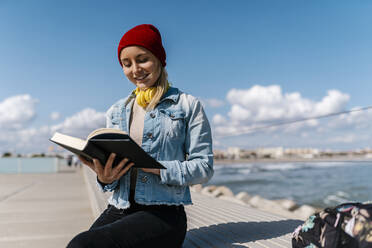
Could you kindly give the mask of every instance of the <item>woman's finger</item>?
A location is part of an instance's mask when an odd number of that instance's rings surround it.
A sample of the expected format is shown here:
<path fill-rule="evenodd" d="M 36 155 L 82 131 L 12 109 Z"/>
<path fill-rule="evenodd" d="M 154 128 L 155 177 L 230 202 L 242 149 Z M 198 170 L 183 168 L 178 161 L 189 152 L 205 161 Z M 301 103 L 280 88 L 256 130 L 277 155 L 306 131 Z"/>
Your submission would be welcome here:
<path fill-rule="evenodd" d="M 84 166 L 90 167 L 89 168 L 95 172 L 96 172 L 94 166 L 95 165 L 84 163 L 83 162 Z"/>
<path fill-rule="evenodd" d="M 97 175 L 102 176 L 100 175 L 104 175 L 103 167 L 102 166 L 99 160 L 97 159 L 93 159 L 94 167 Z"/>
<path fill-rule="evenodd" d="M 84 156 L 79 155 L 78 157 L 80 161 L 84 164 L 89 166 L 90 167 L 94 166 L 93 165 L 93 163 L 88 161 L 88 160 L 83 157 Z"/>
<path fill-rule="evenodd" d="M 104 170 L 105 175 L 109 175 L 111 174 L 112 166 L 113 163 L 116 156 L 116 154 L 115 153 L 111 153 L 107 161 L 106 162 Z"/>
<path fill-rule="evenodd" d="M 152 173 L 156 175 L 160 175 L 160 169 L 154 169 L 146 168 L 142 168 L 141 167 L 142 171 L 149 173 Z"/>
<path fill-rule="evenodd" d="M 114 172 L 113 174 L 115 175 L 119 173 L 129 160 L 128 158 L 123 158 L 125 159 L 121 160 L 119 164 L 114 168 Z"/>
<path fill-rule="evenodd" d="M 123 169 L 122 169 L 118 175 L 115 180 L 120 179 L 133 165 L 134 167 L 134 163 L 132 162 L 130 163 Z"/>

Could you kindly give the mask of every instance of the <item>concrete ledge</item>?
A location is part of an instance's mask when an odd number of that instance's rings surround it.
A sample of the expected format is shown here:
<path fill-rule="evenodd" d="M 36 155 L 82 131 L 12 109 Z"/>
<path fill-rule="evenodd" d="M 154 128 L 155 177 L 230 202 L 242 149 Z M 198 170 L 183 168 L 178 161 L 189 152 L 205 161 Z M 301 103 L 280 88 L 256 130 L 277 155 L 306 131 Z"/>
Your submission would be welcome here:
<path fill-rule="evenodd" d="M 202 248 L 223 247 L 279 247 L 284 248 L 291 247 L 291 234 L 298 225 L 302 224 L 302 221 L 290 219 L 250 207 L 246 205 L 200 194 L 196 192 L 192 192 L 193 205 L 185 206 L 188 220 L 188 230 L 183 247 L 188 248 L 204 247 Z M 106 202 L 109 195 L 104 194 L 98 191 L 95 174 L 85 167 L 83 171 L 88 189 L 93 212 L 98 216 L 105 208 L 107 204 Z"/>
<path fill-rule="evenodd" d="M 84 179 L 87 186 L 87 189 L 92 210 L 94 218 L 95 217 L 96 218 L 103 212 L 107 205 L 107 200 L 110 194 L 111 193 L 103 193 L 98 190 L 96 183 L 96 174 L 90 169 L 83 165 L 82 170 Z"/>

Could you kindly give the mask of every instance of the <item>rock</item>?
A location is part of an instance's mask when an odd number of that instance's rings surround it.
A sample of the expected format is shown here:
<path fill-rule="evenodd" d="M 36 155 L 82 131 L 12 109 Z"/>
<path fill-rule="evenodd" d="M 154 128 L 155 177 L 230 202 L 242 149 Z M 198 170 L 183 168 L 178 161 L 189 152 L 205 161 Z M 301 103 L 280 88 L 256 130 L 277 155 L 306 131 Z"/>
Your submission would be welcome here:
<path fill-rule="evenodd" d="M 240 192 L 234 197 L 237 199 L 247 204 L 248 204 L 251 197 L 247 192 Z"/>
<path fill-rule="evenodd" d="M 288 218 L 300 218 L 294 214 L 294 213 L 284 209 L 279 203 L 274 201 L 263 198 L 257 195 L 255 195 L 249 199 L 248 204 L 251 206 L 267 212 L 268 212 Z"/>
<path fill-rule="evenodd" d="M 244 205 L 246 205 L 245 202 L 244 202 L 241 200 L 240 200 L 235 197 L 227 196 L 222 195 L 222 196 L 219 197 L 219 199 L 225 200 L 236 203 Z"/>
<path fill-rule="evenodd" d="M 257 208 L 261 208 L 265 206 L 267 202 L 267 200 L 257 195 L 254 195 L 254 196 L 250 198 L 248 202 L 249 204 L 250 205 Z"/>
<path fill-rule="evenodd" d="M 201 190 L 202 195 L 203 194 L 206 195 L 211 195 L 213 191 L 218 187 L 214 185 L 210 185 L 205 187 Z"/>
<path fill-rule="evenodd" d="M 212 193 L 213 196 L 215 197 L 226 196 L 230 197 L 234 197 L 234 194 L 233 193 L 228 187 L 224 186 L 220 186 L 216 188 Z"/>
<path fill-rule="evenodd" d="M 309 216 L 313 215 L 316 211 L 316 209 L 315 208 L 308 205 L 303 205 L 294 211 L 292 212 L 296 215 L 303 220 L 306 220 Z"/>
<path fill-rule="evenodd" d="M 284 209 L 289 211 L 293 211 L 299 207 L 296 202 L 292 201 L 294 200 L 286 199 L 278 199 L 280 200 L 275 200 L 275 202 L 276 202 Z"/>
<path fill-rule="evenodd" d="M 192 185 L 190 188 L 191 191 L 196 192 L 201 192 L 202 188 L 203 188 L 201 184 L 195 184 L 197 185 Z"/>

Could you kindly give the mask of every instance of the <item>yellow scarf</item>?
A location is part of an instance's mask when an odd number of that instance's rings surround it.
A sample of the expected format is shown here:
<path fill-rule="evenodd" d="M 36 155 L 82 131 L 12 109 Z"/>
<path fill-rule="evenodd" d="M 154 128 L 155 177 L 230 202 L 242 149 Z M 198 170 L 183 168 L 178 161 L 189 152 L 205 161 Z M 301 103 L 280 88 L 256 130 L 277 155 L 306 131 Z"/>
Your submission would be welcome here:
<path fill-rule="evenodd" d="M 134 91 L 134 92 L 136 96 L 136 100 L 138 104 L 139 105 L 144 108 L 146 108 L 149 103 L 150 103 L 152 99 L 155 95 L 157 91 L 157 87 L 151 87 L 145 90 L 141 90 L 137 87 Z M 168 81 L 166 91 L 164 92 L 167 92 L 170 86 L 169 82 Z"/>

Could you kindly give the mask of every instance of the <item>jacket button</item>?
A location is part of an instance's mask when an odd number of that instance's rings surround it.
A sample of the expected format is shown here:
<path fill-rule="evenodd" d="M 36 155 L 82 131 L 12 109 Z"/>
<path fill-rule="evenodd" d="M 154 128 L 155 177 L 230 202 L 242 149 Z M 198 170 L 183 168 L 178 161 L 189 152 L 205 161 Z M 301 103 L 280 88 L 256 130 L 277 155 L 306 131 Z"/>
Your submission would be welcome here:
<path fill-rule="evenodd" d="M 153 138 L 153 134 L 152 133 L 148 133 L 147 136 L 150 140 L 151 139 Z"/>
<path fill-rule="evenodd" d="M 153 118 L 155 118 L 155 114 L 154 113 L 150 113 L 150 117 Z"/>
<path fill-rule="evenodd" d="M 148 177 L 147 176 L 143 176 L 141 179 L 142 182 L 145 183 L 148 181 Z"/>

